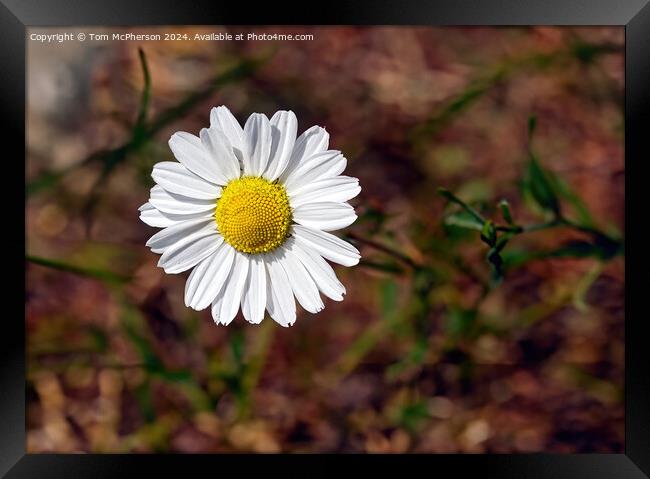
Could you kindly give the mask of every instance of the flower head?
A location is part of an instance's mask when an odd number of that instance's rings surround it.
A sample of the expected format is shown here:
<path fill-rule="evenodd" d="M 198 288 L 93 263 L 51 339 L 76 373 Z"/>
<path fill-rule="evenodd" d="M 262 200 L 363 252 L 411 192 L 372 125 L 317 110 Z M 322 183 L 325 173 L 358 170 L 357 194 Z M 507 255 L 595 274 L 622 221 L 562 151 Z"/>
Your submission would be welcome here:
<path fill-rule="evenodd" d="M 279 111 L 269 120 L 264 114 L 252 113 L 243 129 L 225 105 L 211 109 L 210 128 L 202 128 L 199 137 L 185 132 L 175 133 L 168 143 L 178 162 L 160 162 L 154 166 L 152 176 L 157 184 L 152 188 L 149 201 L 140 207 L 140 217 L 147 225 L 163 228 L 146 242 L 153 252 L 161 255 L 158 265 L 171 275 L 192 269 L 185 287 L 185 304 L 197 310 L 210 307 L 215 323 L 227 325 L 232 321 L 241 307 L 244 318 L 251 323 L 261 323 L 267 310 L 274 320 L 284 326 L 291 326 L 296 320 L 295 298 L 305 310 L 315 314 L 324 308 L 319 292 L 336 301 L 342 301 L 345 289 L 326 260 L 350 267 L 359 262 L 360 253 L 351 245 L 328 232 L 351 225 L 358 217 L 347 201 L 358 195 L 361 189 L 356 178 L 341 175 L 347 162 L 340 151 L 328 149 L 329 135 L 322 127 L 314 126 L 297 137 L 297 119 L 292 111 Z"/>

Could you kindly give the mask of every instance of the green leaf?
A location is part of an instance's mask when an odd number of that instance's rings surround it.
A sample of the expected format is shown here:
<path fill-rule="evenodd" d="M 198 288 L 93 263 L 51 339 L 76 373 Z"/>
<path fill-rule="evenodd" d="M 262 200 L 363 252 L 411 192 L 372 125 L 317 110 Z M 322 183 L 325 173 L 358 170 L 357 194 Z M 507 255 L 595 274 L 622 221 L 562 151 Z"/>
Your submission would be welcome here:
<path fill-rule="evenodd" d="M 483 231 L 483 223 L 477 220 L 474 216 L 463 210 L 447 215 L 443 220 L 446 225 L 455 226 L 457 227 L 479 231 Z"/>
<path fill-rule="evenodd" d="M 437 190 L 438 194 L 445 198 L 446 199 L 451 202 L 458 202 L 458 199 L 448 190 L 440 186 Z"/>
<path fill-rule="evenodd" d="M 508 269 L 516 267 L 527 263 L 531 261 L 539 258 L 539 252 L 535 252 L 523 249 L 514 249 L 510 248 L 502 253 L 503 266 Z"/>
<path fill-rule="evenodd" d="M 523 179 L 523 189 L 524 194 L 533 199 L 536 204 L 543 210 L 552 212 L 554 216 L 558 216 L 560 212 L 560 208 L 559 201 L 548 174 L 541 165 L 532 152 Z"/>
<path fill-rule="evenodd" d="M 557 195 L 568 202 L 573 208 L 577 217 L 578 222 L 583 226 L 591 227 L 595 226 L 595 222 L 591 214 L 583 200 L 573 191 L 567 182 L 555 174 L 548 172 L 548 178 L 554 191 L 555 191 Z"/>
<path fill-rule="evenodd" d="M 509 204 L 507 200 L 504 199 L 499 202 L 499 206 L 501 210 L 501 213 L 505 221 L 510 225 L 514 225 L 514 222 L 511 213 Z"/>
<path fill-rule="evenodd" d="M 439 194 L 450 202 L 457 204 L 463 208 L 466 212 L 473 216 L 475 220 L 483 224 L 485 220 L 476 210 L 467 204 L 448 190 L 444 188 L 440 187 L 437 190 Z"/>
<path fill-rule="evenodd" d="M 532 149 L 532 140 L 536 129 L 537 123 L 535 115 L 529 117 L 528 124 L 528 133 L 527 150 L 529 160 L 525 170 L 522 184 L 524 196 L 533 201 L 539 207 L 543 210 L 552 212 L 556 218 L 559 216 L 560 208 L 556 192 L 555 192 L 547 171 L 543 168 Z"/>
<path fill-rule="evenodd" d="M 496 228 L 494 224 L 491 220 L 487 220 L 483 225 L 481 233 L 481 237 L 488 245 L 493 246 L 496 244 Z"/>
<path fill-rule="evenodd" d="M 487 77 L 478 79 L 472 82 L 462 91 L 453 97 L 419 127 L 416 131 L 415 137 L 420 138 L 435 134 L 440 131 L 461 113 L 472 105 L 492 88 L 503 76 L 505 72 L 505 68 L 500 68 L 490 73 Z"/>

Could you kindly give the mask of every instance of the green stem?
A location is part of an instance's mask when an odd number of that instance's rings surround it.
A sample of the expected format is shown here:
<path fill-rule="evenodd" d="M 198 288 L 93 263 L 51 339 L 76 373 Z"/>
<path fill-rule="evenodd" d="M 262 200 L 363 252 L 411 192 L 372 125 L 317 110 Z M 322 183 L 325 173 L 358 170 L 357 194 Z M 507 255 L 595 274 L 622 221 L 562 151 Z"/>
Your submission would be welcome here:
<path fill-rule="evenodd" d="M 240 404 L 239 417 L 241 419 L 249 416 L 251 411 L 251 396 L 257 385 L 264 368 L 277 326 L 270 318 L 266 318 L 259 327 L 259 333 L 255 337 L 255 344 L 252 345 L 251 352 L 241 380 L 242 398 L 242 403 Z"/>
<path fill-rule="evenodd" d="M 456 204 L 460 206 L 471 215 L 474 219 L 482 224 L 486 222 L 485 218 L 473 208 L 460 199 L 451 192 L 445 188 L 439 187 L 438 189 L 438 193 L 449 201 Z"/>
<path fill-rule="evenodd" d="M 590 308 L 586 301 L 586 295 L 593 284 L 600 276 L 604 269 L 604 264 L 598 260 L 577 283 L 573 296 L 573 304 L 578 311 L 585 312 Z"/>
<path fill-rule="evenodd" d="M 534 232 L 561 226 L 561 222 L 556 219 L 543 223 L 528 225 L 521 227 L 519 233 Z"/>
<path fill-rule="evenodd" d="M 403 269 L 395 264 L 377 262 L 364 259 L 360 259 L 359 266 L 364 267 L 375 270 L 393 274 L 400 275 L 404 273 Z"/>
<path fill-rule="evenodd" d="M 539 53 L 529 54 L 521 57 L 509 58 L 497 65 L 482 72 L 473 79 L 469 81 L 466 88 L 443 104 L 423 125 L 416 127 L 412 134 L 412 141 L 417 142 L 438 132 L 493 88 L 512 76 L 520 72 L 533 69 L 543 70 L 563 61 L 574 59 L 583 60 L 586 54 L 592 60 L 601 55 L 622 52 L 622 46 L 608 42 L 596 44 L 581 42 L 572 42 L 571 44 L 549 53 Z"/>
<path fill-rule="evenodd" d="M 581 232 L 592 235 L 597 239 L 599 239 L 613 243 L 620 243 L 620 240 L 611 237 L 599 230 L 592 227 L 581 225 L 573 221 L 560 216 L 560 217 L 544 223 L 521 226 L 517 225 L 505 226 L 507 225 L 500 225 L 496 226 L 496 230 L 500 232 L 505 232 L 515 234 L 519 234 L 539 231 L 552 228 L 563 227 L 569 228 Z"/>
<path fill-rule="evenodd" d="M 385 245 L 370 239 L 364 238 L 353 233 L 348 234 L 348 238 L 359 243 L 364 244 L 389 255 L 394 257 L 408 266 L 413 269 L 418 269 L 419 265 L 412 259 L 406 255 L 391 248 Z"/>
<path fill-rule="evenodd" d="M 139 58 L 143 74 L 144 85 L 143 87 L 139 112 L 134 131 L 134 137 L 135 135 L 135 131 L 140 130 L 144 128 L 151 95 L 151 78 L 145 53 L 140 47 L 138 50 Z"/>
<path fill-rule="evenodd" d="M 112 283 L 123 283 L 128 282 L 130 278 L 113 272 L 99 269 L 82 267 L 70 264 L 63 261 L 31 255 L 26 255 L 25 259 L 29 262 L 53 269 L 89 277 Z"/>
<path fill-rule="evenodd" d="M 149 93 L 143 91 L 139 116 L 143 118 L 141 128 L 135 128 L 131 138 L 124 144 L 114 149 L 97 152 L 92 154 L 83 160 L 62 170 L 54 172 L 47 172 L 29 183 L 26 188 L 26 195 L 29 196 L 45 188 L 52 186 L 70 172 L 77 168 L 98 162 L 104 164 L 104 171 L 112 171 L 114 167 L 123 162 L 129 155 L 138 151 L 154 136 L 161 130 L 174 121 L 188 113 L 195 106 L 213 94 L 216 89 L 250 74 L 262 65 L 268 58 L 264 57 L 260 59 L 246 60 L 224 73 L 215 77 L 205 89 L 191 94 L 178 104 L 162 112 L 147 125 L 144 124 L 144 113 L 149 101 Z M 147 73 L 145 73 L 145 82 L 147 82 Z"/>

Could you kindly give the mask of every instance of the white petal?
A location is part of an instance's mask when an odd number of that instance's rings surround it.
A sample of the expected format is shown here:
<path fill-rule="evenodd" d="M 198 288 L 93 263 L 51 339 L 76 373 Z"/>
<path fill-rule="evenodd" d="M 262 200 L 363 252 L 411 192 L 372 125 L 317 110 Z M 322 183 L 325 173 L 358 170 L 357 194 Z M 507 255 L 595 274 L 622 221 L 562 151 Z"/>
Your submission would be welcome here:
<path fill-rule="evenodd" d="M 248 151 L 248 155 L 243 158 L 244 172 L 246 175 L 261 176 L 267 166 L 269 159 L 272 139 L 271 136 L 271 128 L 270 123 L 266 115 L 259 113 L 252 113 L 248 119 L 244 128 Z"/>
<path fill-rule="evenodd" d="M 291 196 L 291 206 L 294 208 L 304 204 L 316 202 L 345 202 L 357 196 L 361 190 L 358 179 L 346 176 L 336 176 L 336 177 L 317 180 L 307 184 L 302 187 L 295 190 Z"/>
<path fill-rule="evenodd" d="M 201 138 L 185 132 L 177 132 L 169 139 L 169 145 L 177 160 L 191 172 L 207 181 L 217 184 L 222 185 L 226 184 L 228 180 L 220 166 L 219 157 L 205 147 L 205 143 L 203 139 L 205 128 L 201 132 Z"/>
<path fill-rule="evenodd" d="M 266 262 L 268 275 L 267 280 L 267 309 L 271 317 L 279 324 L 285 327 L 290 326 L 295 323 L 296 317 L 296 306 L 291 287 L 285 271 L 279 263 L 278 254 L 274 252 L 267 255 L 268 262 Z"/>
<path fill-rule="evenodd" d="M 157 227 L 166 227 L 171 225 L 175 223 L 175 221 L 167 217 L 157 209 L 151 203 L 147 202 L 139 208 L 140 213 L 139 217 L 144 223 L 150 226 Z"/>
<path fill-rule="evenodd" d="M 302 161 L 300 165 L 294 169 L 284 182 L 284 185 L 290 195 L 296 192 L 301 188 L 314 181 L 321 179 L 331 178 L 337 176 L 345 169 L 347 162 L 345 158 L 339 151 L 333 150 L 327 150 L 327 151 L 316 154 Z"/>
<path fill-rule="evenodd" d="M 321 203 L 311 203 L 299 206 L 293 210 L 293 220 L 301 225 L 325 231 L 332 231 L 344 228 L 350 225 L 356 220 L 357 216 L 351 206 L 344 203 L 325 202 Z"/>
<path fill-rule="evenodd" d="M 151 205 L 151 209 L 141 211 L 140 216 L 141 221 L 150 226 L 155 227 L 163 228 L 169 226 L 177 222 L 169 218 L 157 209 Z"/>
<path fill-rule="evenodd" d="M 184 215 L 166 213 L 159 210 L 153 205 L 148 202 L 141 207 L 140 219 L 149 226 L 163 228 L 178 223 L 192 219 L 203 218 L 209 217 L 212 213 L 209 211 L 198 213 Z"/>
<path fill-rule="evenodd" d="M 251 256 L 249 263 L 250 268 L 244 289 L 241 304 L 243 314 L 246 320 L 254 324 L 259 324 L 264 318 L 266 303 L 266 282 L 267 276 L 265 262 L 258 256 Z"/>
<path fill-rule="evenodd" d="M 306 159 L 317 153 L 327 150 L 329 142 L 329 135 L 326 130 L 318 126 L 313 126 L 301 134 L 296 141 L 288 164 L 285 170 L 280 177 L 282 183 L 290 175 L 292 171 L 302 163 Z"/>
<path fill-rule="evenodd" d="M 272 132 L 272 142 L 269 162 L 264 177 L 272 182 L 279 177 L 289 163 L 296 139 L 297 127 L 297 119 L 295 115 L 292 111 L 278 111 L 273 116 L 270 121 Z"/>
<path fill-rule="evenodd" d="M 230 272 L 235 254 L 235 249 L 226 243 L 222 243 L 215 252 L 197 265 L 192 271 L 186 283 L 185 292 L 185 305 L 196 310 L 202 310 L 208 307 L 212 303 L 223 286 Z"/>
<path fill-rule="evenodd" d="M 187 270 L 214 253 L 223 242 L 223 237 L 217 233 L 206 229 L 202 231 L 202 235 L 195 235 L 186 241 L 178 242 L 164 251 L 158 262 L 158 266 L 163 268 L 167 274 L 176 274 Z"/>
<path fill-rule="evenodd" d="M 202 200 L 191 198 L 181 195 L 174 194 L 164 190 L 160 185 L 156 185 L 151 189 L 149 202 L 159 210 L 165 214 L 180 215 L 192 215 L 204 213 L 212 214 L 216 207 L 216 202 L 213 200 Z"/>
<path fill-rule="evenodd" d="M 360 258 L 360 254 L 354 246 L 329 233 L 298 225 L 293 225 L 294 236 L 298 244 L 306 248 L 311 248 L 325 258 L 336 263 L 346 266 L 352 266 L 358 264 Z"/>
<path fill-rule="evenodd" d="M 294 294 L 298 301 L 305 310 L 312 313 L 316 313 L 322 310 L 324 306 L 319 294 L 318 289 L 304 266 L 292 252 L 285 248 L 281 248 L 278 253 L 279 259 L 279 263 L 284 269 Z"/>
<path fill-rule="evenodd" d="M 227 107 L 223 106 L 212 108 L 210 117 L 211 123 L 211 128 L 216 127 L 223 132 L 232 147 L 237 158 L 241 162 L 246 155 L 247 157 L 244 132 L 240 124 Z"/>
<path fill-rule="evenodd" d="M 291 251 L 301 262 L 309 273 L 319 289 L 324 295 L 336 301 L 342 301 L 346 291 L 344 286 L 337 278 L 331 266 L 318 254 L 314 252 L 309 248 L 305 248 L 301 246 L 291 237 L 285 244 L 287 249 Z"/>
<path fill-rule="evenodd" d="M 181 164 L 174 162 L 160 162 L 155 165 L 151 177 L 168 192 L 174 193 L 197 199 L 216 199 L 220 197 L 221 191 L 220 187 L 201 178 L 190 171 Z"/>
<path fill-rule="evenodd" d="M 240 163 L 235 155 L 232 147 L 229 141 L 223 132 L 216 127 L 212 127 L 209 129 L 202 129 L 200 133 L 201 141 L 209 156 L 214 163 L 214 168 L 219 170 L 220 175 L 223 179 L 223 183 L 219 181 L 215 181 L 215 183 L 224 184 L 231 180 L 240 176 Z"/>
<path fill-rule="evenodd" d="M 235 317 L 239 309 L 240 301 L 241 297 L 248 273 L 249 267 L 248 262 L 250 261 L 248 257 L 242 253 L 236 252 L 234 262 L 227 280 L 226 280 L 224 288 L 220 291 L 212 305 L 212 314 L 214 321 L 218 324 L 228 325 Z"/>
<path fill-rule="evenodd" d="M 201 218 L 185 221 L 172 225 L 161 230 L 155 234 L 147 241 L 146 246 L 150 247 L 154 253 L 162 253 L 168 248 L 178 243 L 182 243 L 190 240 L 197 236 L 204 236 L 207 234 L 216 234 L 216 222 L 211 218 Z"/>

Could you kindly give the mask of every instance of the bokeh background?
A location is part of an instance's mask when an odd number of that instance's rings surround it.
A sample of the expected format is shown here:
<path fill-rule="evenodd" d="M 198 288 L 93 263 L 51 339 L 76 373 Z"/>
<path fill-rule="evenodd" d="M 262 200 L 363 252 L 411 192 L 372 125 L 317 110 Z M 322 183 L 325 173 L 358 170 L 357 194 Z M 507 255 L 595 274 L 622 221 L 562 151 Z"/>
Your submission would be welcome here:
<path fill-rule="evenodd" d="M 429 453 L 622 452 L 624 447 L 624 258 L 620 246 L 624 229 L 623 28 L 235 27 L 105 29 L 30 29 L 30 33 L 78 32 L 197 33 L 310 33 L 311 41 L 28 42 L 27 281 L 26 287 L 28 452 L 423 452 Z M 348 157 L 347 174 L 358 177 L 364 190 L 353 202 L 361 218 L 341 234 L 360 247 L 364 260 L 355 268 L 334 268 L 349 292 L 342 303 L 329 301 L 318 316 L 301 311 L 295 326 L 285 329 L 268 320 L 254 327 L 239 317 L 228 327 L 215 326 L 208 311 L 196 312 L 182 305 L 186 274 L 165 275 L 144 243 L 157 230 L 139 222 L 137 208 L 148 199 L 153 163 L 173 159 L 166 140 L 177 130 L 195 133 L 208 124 L 210 107 L 225 104 L 243 121 L 250 113 L 292 109 L 299 118 L 299 132 L 315 124 L 328 128 L 333 146 Z M 501 252 L 503 278 L 497 282 L 486 258 L 489 249 L 460 207 L 437 194 L 442 186 L 497 224 L 505 224 L 497 202 L 505 198 L 517 225 L 545 224 L 550 214 L 530 188 L 530 158 L 535 157 L 573 226 L 561 225 L 515 235 Z"/>

